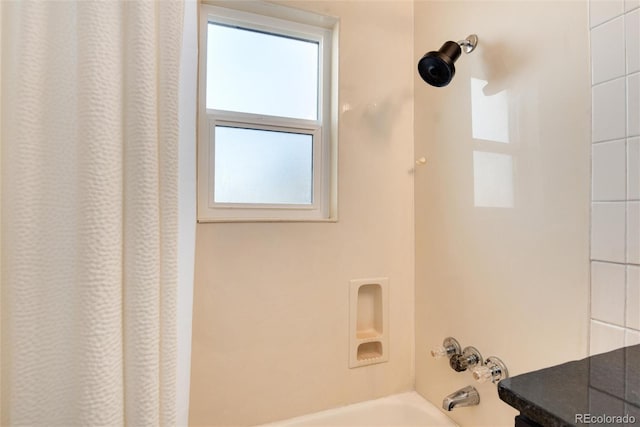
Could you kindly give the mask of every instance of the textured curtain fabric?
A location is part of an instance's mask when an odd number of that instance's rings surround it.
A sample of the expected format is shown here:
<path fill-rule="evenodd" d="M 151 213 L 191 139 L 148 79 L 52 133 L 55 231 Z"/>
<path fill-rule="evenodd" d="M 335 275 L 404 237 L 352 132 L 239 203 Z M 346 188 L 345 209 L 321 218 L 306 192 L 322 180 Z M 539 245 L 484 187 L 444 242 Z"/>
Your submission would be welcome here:
<path fill-rule="evenodd" d="M 178 91 L 183 13 L 182 1 L 31 1 L 1 2 L 1 161 L 2 274 L 1 375 L 2 399 L 0 424 L 38 426 L 118 426 L 175 425 L 176 408 L 176 315 L 178 200 Z"/>

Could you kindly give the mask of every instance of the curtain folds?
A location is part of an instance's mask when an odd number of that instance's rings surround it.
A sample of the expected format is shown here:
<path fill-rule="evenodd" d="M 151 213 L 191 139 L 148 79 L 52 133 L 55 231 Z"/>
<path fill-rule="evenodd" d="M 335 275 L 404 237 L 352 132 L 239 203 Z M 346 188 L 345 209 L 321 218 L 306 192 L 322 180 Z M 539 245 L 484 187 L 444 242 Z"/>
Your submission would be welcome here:
<path fill-rule="evenodd" d="M 1 2 L 1 42 L 1 151 L 2 323 L 1 335 L 2 425 L 50 426 L 55 425 L 176 425 L 176 313 L 178 222 L 178 198 L 179 80 L 184 8 L 182 1 L 135 1 Z"/>

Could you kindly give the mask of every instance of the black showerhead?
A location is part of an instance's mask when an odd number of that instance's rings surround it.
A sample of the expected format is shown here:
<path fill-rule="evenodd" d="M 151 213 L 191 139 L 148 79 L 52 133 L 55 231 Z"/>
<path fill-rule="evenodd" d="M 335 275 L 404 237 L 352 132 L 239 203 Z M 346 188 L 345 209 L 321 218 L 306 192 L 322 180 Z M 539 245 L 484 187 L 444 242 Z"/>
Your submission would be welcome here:
<path fill-rule="evenodd" d="M 461 48 L 457 43 L 450 41 L 446 41 L 438 51 L 431 51 L 424 55 L 418 64 L 418 70 L 420 75 L 424 81 L 433 86 L 440 87 L 447 86 L 455 74 L 455 68 L 454 63 L 461 54 Z"/>
<path fill-rule="evenodd" d="M 461 46 L 464 48 L 466 53 L 471 53 L 477 44 L 477 36 L 472 35 L 463 41 L 457 42 L 449 41 L 445 42 L 439 50 L 429 52 L 422 57 L 418 64 L 418 71 L 423 80 L 432 86 L 441 87 L 448 85 L 455 75 L 455 68 L 454 63 L 460 57 L 462 50 Z"/>

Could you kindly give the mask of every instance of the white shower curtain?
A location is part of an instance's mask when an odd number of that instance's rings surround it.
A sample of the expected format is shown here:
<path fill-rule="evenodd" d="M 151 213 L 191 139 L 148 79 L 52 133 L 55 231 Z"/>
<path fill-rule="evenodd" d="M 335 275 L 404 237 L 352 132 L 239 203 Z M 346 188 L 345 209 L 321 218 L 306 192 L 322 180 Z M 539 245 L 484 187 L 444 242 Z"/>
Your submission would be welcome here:
<path fill-rule="evenodd" d="M 38 426 L 104 425 L 115 426 L 176 425 L 176 300 L 177 296 L 179 83 L 183 6 L 182 1 L 108 1 L 35 1 L 1 2 L 1 122 L 2 163 L 1 178 L 2 247 L 1 404 L 0 424 Z"/>

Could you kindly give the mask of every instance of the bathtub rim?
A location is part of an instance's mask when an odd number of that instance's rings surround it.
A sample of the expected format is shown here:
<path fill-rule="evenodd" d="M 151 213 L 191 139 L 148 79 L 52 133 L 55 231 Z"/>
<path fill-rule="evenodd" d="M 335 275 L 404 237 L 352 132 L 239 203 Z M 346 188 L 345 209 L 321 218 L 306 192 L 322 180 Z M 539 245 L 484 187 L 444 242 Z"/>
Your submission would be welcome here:
<path fill-rule="evenodd" d="M 325 417 L 349 413 L 354 410 L 387 404 L 401 404 L 406 405 L 423 410 L 433 417 L 435 422 L 434 427 L 459 427 L 454 420 L 449 417 L 435 405 L 423 397 L 416 390 L 411 390 L 377 398 L 362 401 L 297 416 L 274 421 L 268 423 L 255 425 L 252 427 L 290 427 L 305 426 L 300 422 L 318 421 Z M 346 425 L 341 425 L 340 427 L 346 427 Z"/>

